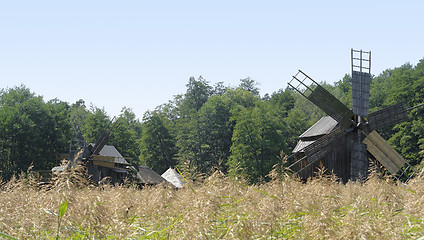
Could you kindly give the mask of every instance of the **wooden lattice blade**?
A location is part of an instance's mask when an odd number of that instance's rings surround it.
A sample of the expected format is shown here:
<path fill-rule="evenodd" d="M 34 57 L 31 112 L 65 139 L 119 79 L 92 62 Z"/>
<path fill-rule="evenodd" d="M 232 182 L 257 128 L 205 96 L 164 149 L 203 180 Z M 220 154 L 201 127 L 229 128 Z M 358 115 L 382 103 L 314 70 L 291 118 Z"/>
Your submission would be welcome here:
<path fill-rule="evenodd" d="M 403 103 L 400 103 L 393 105 L 372 113 L 368 115 L 370 116 L 368 118 L 369 126 L 371 131 L 387 127 L 393 126 L 398 123 L 409 120 L 408 119 L 408 115 L 407 110 Z"/>
<path fill-rule="evenodd" d="M 364 117 L 368 117 L 369 103 L 369 91 L 371 79 L 371 51 L 367 51 L 357 50 L 351 49 L 352 78 L 352 106 L 354 114 Z"/>
<path fill-rule="evenodd" d="M 103 148 L 106 144 L 110 137 L 115 131 L 119 125 L 117 123 L 119 122 L 115 120 L 115 116 L 110 122 L 107 128 L 96 142 L 92 150 L 92 153 L 95 155 L 99 154 L 99 153 Z M 110 129 L 108 129 L 109 127 L 110 125 Z"/>
<path fill-rule="evenodd" d="M 390 173 L 395 174 L 406 164 L 406 160 L 390 145 L 374 130 L 368 136 L 367 135 L 363 141 L 367 146 L 367 150 L 387 169 Z"/>
<path fill-rule="evenodd" d="M 322 110 L 330 116 L 339 123 L 341 128 L 345 130 L 351 127 L 352 123 L 353 112 L 342 103 L 335 97 L 321 86 L 317 85 L 315 89 L 306 97 Z"/>
<path fill-rule="evenodd" d="M 369 103 L 369 91 L 370 87 L 371 75 L 368 73 L 361 72 L 357 71 L 353 71 L 352 74 L 352 102 L 353 112 L 358 115 L 363 117 L 367 117 L 368 115 Z"/>
<path fill-rule="evenodd" d="M 94 146 L 92 150 L 93 154 L 95 155 L 99 154 L 99 153 L 103 148 L 108 140 L 110 136 L 108 132 L 106 130 L 101 136 Z"/>
<path fill-rule="evenodd" d="M 352 119 L 354 115 L 352 111 L 341 102 L 333 95 L 324 88 L 303 72 L 299 70 L 299 71 L 293 78 L 289 83 L 291 87 L 300 93 L 309 100 L 339 123 L 340 127 L 345 130 L 352 126 Z"/>

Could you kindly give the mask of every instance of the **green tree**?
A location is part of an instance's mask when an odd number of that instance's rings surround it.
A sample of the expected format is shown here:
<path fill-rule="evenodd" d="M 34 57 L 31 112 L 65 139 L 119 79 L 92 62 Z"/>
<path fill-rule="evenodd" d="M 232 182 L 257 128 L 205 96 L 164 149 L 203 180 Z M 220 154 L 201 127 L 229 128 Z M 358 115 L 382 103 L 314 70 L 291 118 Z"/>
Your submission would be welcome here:
<path fill-rule="evenodd" d="M 269 100 L 269 101 L 272 105 L 278 109 L 280 117 L 282 118 L 286 118 L 287 117 L 289 112 L 294 108 L 296 100 L 294 92 L 288 89 L 284 90 L 286 91 L 281 90 L 277 92 L 272 94 Z"/>
<path fill-rule="evenodd" d="M 104 109 L 93 106 L 92 105 L 88 115 L 86 116 L 82 127 L 80 126 L 82 128 L 82 132 L 87 143 L 88 144 L 93 143 L 93 144 L 97 142 L 97 141 L 105 130 L 108 130 L 111 126 L 110 127 L 111 120 Z"/>
<path fill-rule="evenodd" d="M 182 107 L 181 105 L 182 110 L 187 112 L 198 111 L 211 95 L 213 91 L 212 87 L 209 84 L 202 76 L 200 76 L 197 81 L 194 77 L 190 77 L 189 81 L 187 85 L 187 90 L 184 96 L 184 100 L 182 102 Z"/>
<path fill-rule="evenodd" d="M 143 129 L 140 146 L 141 152 L 140 157 L 142 165 L 146 165 L 150 167 L 155 171 L 161 174 L 166 171 L 170 167 L 174 167 L 176 164 L 175 156 L 177 152 L 175 145 L 175 140 L 170 134 L 168 130 L 165 126 L 162 117 L 156 112 L 146 112 L 143 119 Z"/>
<path fill-rule="evenodd" d="M 230 90 L 230 88 L 226 86 L 225 87 L 223 82 L 219 82 L 215 84 L 212 92 L 214 96 L 215 95 L 221 95 L 225 94 L 225 93 L 229 88 Z"/>
<path fill-rule="evenodd" d="M 352 79 L 350 75 L 346 74 L 343 78 L 343 79 L 335 83 L 331 90 L 330 90 L 332 94 L 348 107 L 351 108 L 352 106 Z"/>
<path fill-rule="evenodd" d="M 25 170 L 33 163 L 35 170 L 42 170 L 49 169 L 58 163 L 54 161 L 56 154 L 66 151 L 67 147 L 67 138 L 70 131 L 70 125 L 66 124 L 67 114 L 67 104 L 57 100 L 53 100 L 46 104 L 41 96 L 37 96 L 24 86 L 20 86 L 5 90 L 0 91 L 0 164 L 3 178 L 8 178 L 12 175 Z"/>
<path fill-rule="evenodd" d="M 118 127 L 112 136 L 108 144 L 115 146 L 120 153 L 128 160 L 134 165 L 138 165 L 140 161 L 139 157 L 141 152 L 140 151 L 140 140 L 142 136 L 142 124 L 136 117 L 133 111 L 129 108 L 123 107 L 117 121 Z"/>
<path fill-rule="evenodd" d="M 241 84 L 240 82 L 239 88 L 241 88 L 241 89 L 252 93 L 256 96 L 259 96 L 259 88 L 257 87 L 258 83 L 256 81 L 249 77 L 248 77 L 244 79 L 240 79 Z"/>
<path fill-rule="evenodd" d="M 192 143 L 191 148 L 194 158 L 193 160 L 199 170 L 204 173 L 210 173 L 212 169 L 217 168 L 226 172 L 226 163 L 230 152 L 232 133 L 234 123 L 230 121 L 231 113 L 231 102 L 229 98 L 225 96 L 212 96 L 202 107 L 198 113 L 193 130 L 192 139 L 194 140 Z"/>
<path fill-rule="evenodd" d="M 284 130 L 281 119 L 279 119 L 278 114 L 273 110 L 272 106 L 264 102 L 257 102 L 256 107 L 243 109 L 235 116 L 236 120 L 232 139 L 231 154 L 228 162 L 230 174 L 235 176 L 240 175 L 244 177 L 251 183 L 256 183 L 266 179 L 266 176 L 275 164 L 279 162 L 279 156 L 281 149 L 285 152 L 288 150 L 284 140 Z"/>
<path fill-rule="evenodd" d="M 171 113 L 173 115 L 170 115 L 174 120 L 171 126 L 171 130 L 176 137 L 176 143 L 178 150 L 178 157 L 179 165 L 191 172 L 197 171 L 195 164 L 195 156 L 198 152 L 195 147 L 197 144 L 195 141 L 194 135 L 196 131 L 196 123 L 199 111 L 213 93 L 213 89 L 205 79 L 200 76 L 197 81 L 194 77 L 190 77 L 186 92 L 184 95 L 179 95 L 174 98 L 174 102 L 170 105 L 168 103 L 168 107 L 173 105 L 173 107 L 167 109 L 167 113 Z"/>
<path fill-rule="evenodd" d="M 207 175 L 217 168 L 223 171 L 227 171 L 227 163 L 232 143 L 232 134 L 235 122 L 231 117 L 245 107 L 251 107 L 255 105 L 255 102 L 260 100 L 259 96 L 256 96 L 251 92 L 239 88 L 237 89 L 227 89 L 223 95 L 215 95 L 209 98 L 207 102 L 203 104 L 200 110 L 192 113 L 182 118 L 178 119 L 177 144 L 179 151 L 178 157 L 179 163 L 191 172 L 197 171 Z"/>
<path fill-rule="evenodd" d="M 46 127 L 50 129 L 48 135 L 48 139 L 50 139 L 46 141 L 47 152 L 50 152 L 54 154 L 61 153 L 67 153 L 69 149 L 69 144 L 74 135 L 71 124 L 70 119 L 69 104 L 60 100 L 56 99 L 52 99 L 45 104 L 47 110 L 50 117 Z M 58 161 L 47 161 L 47 163 L 42 169 L 46 170 L 50 169 L 58 165 Z"/>
<path fill-rule="evenodd" d="M 255 95 L 251 92 L 239 88 L 235 89 L 230 89 L 224 94 L 232 101 L 233 105 L 233 109 L 234 113 L 233 114 L 239 109 L 250 108 L 255 106 L 256 102 L 260 100 L 259 96 Z"/>

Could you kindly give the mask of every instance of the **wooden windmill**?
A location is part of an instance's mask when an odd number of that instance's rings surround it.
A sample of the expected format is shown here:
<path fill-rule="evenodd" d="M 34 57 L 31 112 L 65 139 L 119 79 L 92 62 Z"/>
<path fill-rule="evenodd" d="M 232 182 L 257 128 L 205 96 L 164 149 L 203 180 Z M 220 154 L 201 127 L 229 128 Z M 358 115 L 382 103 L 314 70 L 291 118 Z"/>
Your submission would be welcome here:
<path fill-rule="evenodd" d="M 67 166 L 59 166 L 52 169 L 53 172 L 58 172 L 62 171 L 66 168 L 72 168 L 77 164 L 84 163 L 87 168 L 87 172 L 91 179 L 98 182 L 107 177 L 111 183 L 121 183 L 125 177 L 127 177 L 130 165 L 114 146 L 106 145 L 111 135 L 115 132 L 119 125 L 113 118 L 95 144 L 87 144 L 78 125 L 77 121 L 73 118 L 73 124 L 77 139 L 78 146 L 79 150 L 71 150 L 69 154 L 69 159 L 71 159 Z"/>
<path fill-rule="evenodd" d="M 140 166 L 138 169 L 130 164 L 126 160 L 113 145 L 105 145 L 109 139 L 120 126 L 116 118 L 113 118 L 106 127 L 102 134 L 98 139 L 95 144 L 87 144 L 85 140 L 78 124 L 78 121 L 74 118 L 72 122 L 76 135 L 78 146 L 78 150 L 70 150 L 69 155 L 70 161 L 65 165 L 58 166 L 53 168 L 52 172 L 57 173 L 74 167 L 82 163 L 86 166 L 88 177 L 95 182 L 104 182 L 104 179 L 112 184 L 119 183 L 123 183 L 125 178 L 128 178 L 141 186 L 152 185 L 163 183 L 168 186 L 172 186 L 166 180 L 147 166 Z"/>
<path fill-rule="evenodd" d="M 345 182 L 349 180 L 355 181 L 367 177 L 369 164 L 369 154 L 384 166 L 390 173 L 395 174 L 399 172 L 406 173 L 401 169 L 407 162 L 396 150 L 385 141 L 376 130 L 395 125 L 408 119 L 407 110 L 402 102 L 369 114 L 369 93 L 371 77 L 371 52 L 360 51 L 351 49 L 352 75 L 352 111 L 310 77 L 300 70 L 287 85 L 305 97 L 325 112 L 328 116 L 323 118 L 304 133 L 294 151 L 295 162 L 289 167 L 302 178 L 307 178 L 313 175 L 319 165 L 323 165 L 328 170 L 333 172 Z"/>

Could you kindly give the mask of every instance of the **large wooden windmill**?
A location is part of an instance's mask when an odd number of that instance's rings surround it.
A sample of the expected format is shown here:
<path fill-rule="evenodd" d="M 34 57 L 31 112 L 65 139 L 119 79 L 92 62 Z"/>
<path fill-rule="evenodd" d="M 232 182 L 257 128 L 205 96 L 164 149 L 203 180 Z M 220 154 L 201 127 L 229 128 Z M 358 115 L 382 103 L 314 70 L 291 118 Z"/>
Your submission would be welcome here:
<path fill-rule="evenodd" d="M 397 124 L 408 119 L 407 109 L 402 102 L 369 114 L 369 92 L 371 77 L 371 52 L 360 51 L 351 49 L 352 75 L 352 111 L 310 77 L 300 70 L 288 84 L 292 88 L 316 105 L 328 115 L 320 120 L 300 136 L 300 140 L 294 150 L 295 162 L 289 167 L 302 178 L 307 178 L 313 175 L 317 167 L 322 164 L 327 169 L 333 172 L 345 182 L 349 180 L 354 181 L 368 177 L 369 157 L 373 157 L 385 167 L 390 173 L 395 174 L 399 172 L 404 173 L 403 166 L 407 163 L 401 155 L 383 139 L 376 130 Z"/>

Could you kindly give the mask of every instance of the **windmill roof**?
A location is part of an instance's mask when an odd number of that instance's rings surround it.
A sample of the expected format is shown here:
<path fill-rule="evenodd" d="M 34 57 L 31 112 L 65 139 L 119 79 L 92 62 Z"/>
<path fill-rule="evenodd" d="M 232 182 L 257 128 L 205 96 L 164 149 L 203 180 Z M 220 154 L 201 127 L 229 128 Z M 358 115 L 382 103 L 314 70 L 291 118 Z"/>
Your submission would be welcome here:
<path fill-rule="evenodd" d="M 182 177 L 175 169 L 169 168 L 168 170 L 164 172 L 161 176 L 166 180 L 172 184 L 177 188 L 182 188 L 185 183 L 184 179 Z"/>
<path fill-rule="evenodd" d="M 298 137 L 301 139 L 310 138 L 321 136 L 329 133 L 337 126 L 338 122 L 333 119 L 333 118 L 329 116 L 324 116 L 326 117 L 323 117 Z"/>
<path fill-rule="evenodd" d="M 294 153 L 303 152 L 302 150 L 306 147 L 310 145 L 311 144 L 317 140 L 308 141 L 300 140 L 299 140 L 296 146 L 293 150 L 292 152 Z"/>
<path fill-rule="evenodd" d="M 149 184 L 159 184 L 163 182 L 167 183 L 167 180 L 166 180 L 157 173 L 150 168 L 146 166 L 140 166 L 139 170 L 137 173 L 137 178 L 142 182 L 140 183 Z"/>
<path fill-rule="evenodd" d="M 125 164 L 129 164 L 125 159 L 114 146 L 110 145 L 106 145 L 100 150 L 99 154 L 100 156 L 115 157 L 115 161 L 113 162 L 118 163 Z M 89 144 L 93 146 L 95 145 L 93 144 Z"/>

